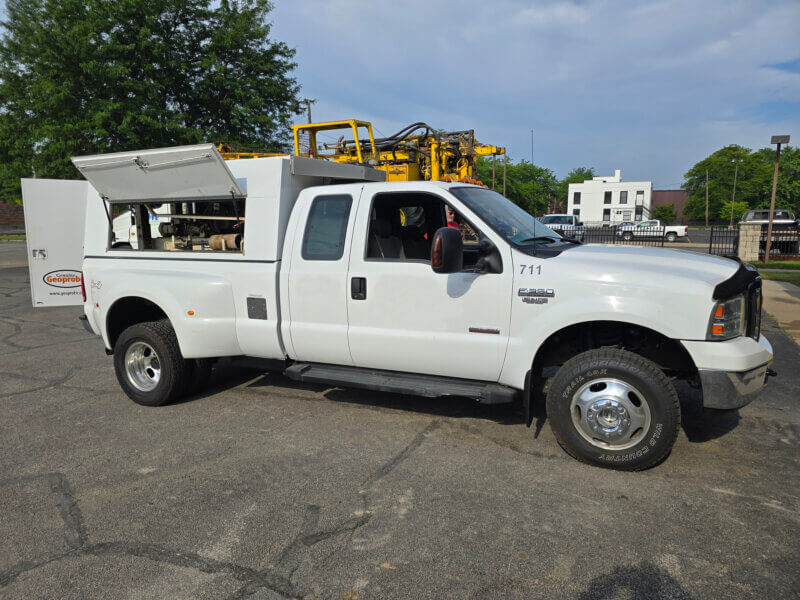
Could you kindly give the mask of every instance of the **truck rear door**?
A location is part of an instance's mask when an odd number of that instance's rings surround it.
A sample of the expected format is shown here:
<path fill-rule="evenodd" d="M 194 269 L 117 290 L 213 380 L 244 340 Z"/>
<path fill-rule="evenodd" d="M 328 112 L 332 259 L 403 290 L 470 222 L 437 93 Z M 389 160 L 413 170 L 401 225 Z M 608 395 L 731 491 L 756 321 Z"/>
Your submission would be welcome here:
<path fill-rule="evenodd" d="M 81 286 L 86 205 L 89 187 L 87 181 L 75 181 L 40 179 L 21 179 L 32 303 L 34 307 L 81 305 L 83 301 Z"/>
<path fill-rule="evenodd" d="M 336 185 L 328 189 L 313 188 L 300 195 L 286 237 L 292 240 L 291 252 L 287 253 L 290 263 L 282 265 L 282 272 L 285 277 L 288 297 L 283 318 L 288 321 L 289 335 L 284 341 L 291 346 L 293 358 L 304 361 L 346 365 L 353 365 L 348 342 L 348 325 L 347 302 L 350 291 L 348 280 L 348 265 L 353 234 L 353 225 L 362 185 Z"/>

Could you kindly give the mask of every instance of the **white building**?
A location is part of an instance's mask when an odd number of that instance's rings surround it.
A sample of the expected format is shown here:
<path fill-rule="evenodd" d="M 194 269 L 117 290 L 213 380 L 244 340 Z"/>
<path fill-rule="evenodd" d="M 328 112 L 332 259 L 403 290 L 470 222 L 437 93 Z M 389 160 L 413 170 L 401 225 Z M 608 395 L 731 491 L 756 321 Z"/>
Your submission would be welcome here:
<path fill-rule="evenodd" d="M 567 213 L 577 215 L 580 221 L 586 224 L 612 224 L 627 221 L 635 222 L 649 219 L 651 211 L 652 181 L 622 182 L 620 170 L 616 170 L 614 176 L 600 176 L 577 184 L 571 183 L 568 187 Z"/>

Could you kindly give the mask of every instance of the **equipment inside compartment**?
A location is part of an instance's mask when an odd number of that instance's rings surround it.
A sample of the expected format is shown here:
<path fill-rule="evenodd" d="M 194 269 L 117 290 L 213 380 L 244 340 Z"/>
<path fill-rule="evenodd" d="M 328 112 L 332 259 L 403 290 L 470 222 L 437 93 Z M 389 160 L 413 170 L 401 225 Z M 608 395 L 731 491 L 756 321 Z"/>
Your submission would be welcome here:
<path fill-rule="evenodd" d="M 190 251 L 243 252 L 245 199 L 233 199 L 226 201 L 200 201 L 154 204 L 130 204 L 127 210 L 113 220 L 114 239 L 113 245 L 117 247 L 129 245 L 133 248 L 168 251 Z M 130 230 L 126 241 L 124 220 L 127 213 L 130 222 Z"/>

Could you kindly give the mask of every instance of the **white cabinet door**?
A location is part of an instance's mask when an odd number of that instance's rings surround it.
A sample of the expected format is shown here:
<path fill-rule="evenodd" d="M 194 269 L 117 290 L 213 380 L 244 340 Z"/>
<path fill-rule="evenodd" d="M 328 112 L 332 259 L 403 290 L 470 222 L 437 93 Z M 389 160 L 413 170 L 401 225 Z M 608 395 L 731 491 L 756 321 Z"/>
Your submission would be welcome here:
<path fill-rule="evenodd" d="M 84 232 L 86 216 L 86 206 L 89 183 L 84 181 L 37 179 L 21 179 L 32 302 L 34 307 L 81 305 L 83 301 L 81 289 L 82 266 L 84 254 Z"/>
<path fill-rule="evenodd" d="M 512 282 L 513 278 L 510 251 L 506 245 L 500 246 L 504 272 L 497 274 L 479 274 L 471 273 L 437 274 L 431 269 L 429 261 L 411 259 L 377 260 L 367 258 L 368 227 L 373 216 L 372 198 L 362 197 L 356 221 L 350 260 L 349 285 L 356 279 L 362 279 L 365 287 L 365 297 L 358 300 L 348 288 L 349 345 L 354 364 L 361 367 L 493 381 L 499 378 L 505 355 L 509 331 Z"/>

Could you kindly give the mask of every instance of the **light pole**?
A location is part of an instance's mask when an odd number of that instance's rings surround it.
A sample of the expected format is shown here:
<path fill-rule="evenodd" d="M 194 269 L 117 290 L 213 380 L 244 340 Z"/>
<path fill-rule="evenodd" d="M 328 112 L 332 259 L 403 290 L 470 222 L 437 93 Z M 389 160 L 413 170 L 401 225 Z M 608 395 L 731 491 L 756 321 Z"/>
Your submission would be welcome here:
<path fill-rule="evenodd" d="M 534 149 L 533 140 L 534 130 L 532 129 L 530 130 L 531 138 L 531 154 L 532 176 L 532 202 L 531 206 L 534 217 L 536 210 L 535 207 L 535 179 L 534 156 Z"/>
<path fill-rule="evenodd" d="M 764 262 L 769 262 L 771 249 L 771 240 L 775 202 L 777 181 L 779 166 L 781 144 L 788 144 L 790 139 L 790 135 L 779 135 L 771 137 L 771 144 L 777 144 L 776 156 L 774 170 L 771 197 L 769 217 L 765 251 Z"/>
<path fill-rule="evenodd" d="M 730 223 L 729 227 L 732 228 L 733 224 L 733 216 L 735 200 L 736 182 L 737 182 L 738 168 L 739 164 L 744 160 L 742 159 L 732 159 L 731 162 L 735 164 L 735 170 L 733 186 L 732 194 Z"/>

